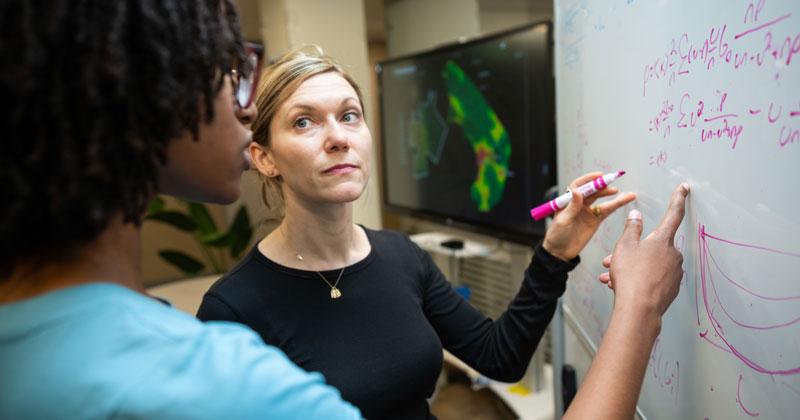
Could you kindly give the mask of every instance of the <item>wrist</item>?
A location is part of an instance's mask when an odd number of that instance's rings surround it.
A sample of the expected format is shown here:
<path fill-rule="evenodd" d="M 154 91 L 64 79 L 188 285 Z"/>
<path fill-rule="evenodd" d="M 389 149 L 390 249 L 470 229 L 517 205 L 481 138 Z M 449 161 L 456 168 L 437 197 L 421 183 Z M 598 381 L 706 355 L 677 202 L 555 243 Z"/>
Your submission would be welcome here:
<path fill-rule="evenodd" d="M 660 333 L 662 324 L 662 318 L 660 313 L 654 308 L 642 303 L 625 305 L 615 302 L 612 312 L 612 318 L 618 318 L 621 323 L 632 327 L 644 334 L 651 334 L 653 338 Z"/>
<path fill-rule="evenodd" d="M 562 250 L 557 247 L 555 247 L 550 243 L 546 237 L 545 237 L 541 245 L 544 250 L 551 255 L 565 262 L 568 262 L 575 258 L 575 256 L 569 256 Z"/>

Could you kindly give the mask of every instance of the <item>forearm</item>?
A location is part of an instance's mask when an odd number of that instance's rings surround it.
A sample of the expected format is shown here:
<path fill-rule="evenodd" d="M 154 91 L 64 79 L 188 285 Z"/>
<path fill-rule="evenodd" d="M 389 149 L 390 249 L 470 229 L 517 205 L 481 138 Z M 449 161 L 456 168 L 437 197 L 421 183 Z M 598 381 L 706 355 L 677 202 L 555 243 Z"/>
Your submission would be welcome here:
<path fill-rule="evenodd" d="M 540 247 L 536 247 L 531 264 L 526 271 L 519 291 L 505 312 L 494 323 L 488 320 L 482 323 L 481 328 L 467 328 L 472 334 L 458 334 L 464 347 L 453 346 L 448 349 L 483 374 L 493 379 L 509 382 L 517 381 L 523 375 L 534 352 L 553 316 L 558 298 L 562 295 L 566 285 L 567 273 L 578 263 L 578 259 L 568 262 L 561 261 Z M 487 319 L 481 315 L 481 320 Z"/>
<path fill-rule="evenodd" d="M 646 312 L 625 308 L 615 308 L 609 327 L 602 341 L 597 354 L 564 419 L 631 419 L 635 411 L 635 407 L 653 344 L 660 331 L 661 319 L 651 311 Z"/>

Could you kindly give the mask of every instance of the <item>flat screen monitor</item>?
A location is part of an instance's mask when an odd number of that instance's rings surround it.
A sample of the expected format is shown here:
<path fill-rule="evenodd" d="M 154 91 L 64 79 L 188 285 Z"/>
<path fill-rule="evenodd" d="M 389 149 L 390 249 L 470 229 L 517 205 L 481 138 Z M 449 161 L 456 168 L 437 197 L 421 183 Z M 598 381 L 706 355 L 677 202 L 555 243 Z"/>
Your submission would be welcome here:
<path fill-rule="evenodd" d="M 556 183 L 554 80 L 552 58 L 552 26 L 550 22 L 542 22 L 485 37 L 379 63 L 376 67 L 380 92 L 383 198 L 386 209 L 472 229 L 491 236 L 528 244 L 544 234 L 544 222 L 534 222 L 528 210 L 543 201 L 545 191 Z"/>

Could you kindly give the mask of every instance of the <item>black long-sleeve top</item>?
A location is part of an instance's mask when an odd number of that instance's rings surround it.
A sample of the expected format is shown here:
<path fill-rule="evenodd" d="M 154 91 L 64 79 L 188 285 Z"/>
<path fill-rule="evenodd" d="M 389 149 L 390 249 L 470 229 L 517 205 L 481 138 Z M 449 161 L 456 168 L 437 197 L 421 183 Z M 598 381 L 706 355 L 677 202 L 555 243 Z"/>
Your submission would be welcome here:
<path fill-rule="evenodd" d="M 492 321 L 466 302 L 450 285 L 427 253 L 402 234 L 365 229 L 372 249 L 366 258 L 346 268 L 339 285 L 343 297 L 332 300 L 329 288 L 315 272 L 287 268 L 268 259 L 254 247 L 239 265 L 213 285 L 204 297 L 197 316 L 202 320 L 226 320 L 246 324 L 259 333 L 266 343 L 281 348 L 292 361 L 308 371 L 322 372 L 328 383 L 340 390 L 344 399 L 359 407 L 367 419 L 431 419 L 426 399 L 431 396 L 442 367 L 443 347 L 481 373 L 496 380 L 512 382 L 522 378 L 534 351 L 553 315 L 557 298 L 563 293 L 568 272 L 578 264 L 578 258 L 570 262 L 561 261 L 537 246 L 517 296 L 498 320 Z M 339 269 L 321 273 L 333 283 L 339 273 Z"/>

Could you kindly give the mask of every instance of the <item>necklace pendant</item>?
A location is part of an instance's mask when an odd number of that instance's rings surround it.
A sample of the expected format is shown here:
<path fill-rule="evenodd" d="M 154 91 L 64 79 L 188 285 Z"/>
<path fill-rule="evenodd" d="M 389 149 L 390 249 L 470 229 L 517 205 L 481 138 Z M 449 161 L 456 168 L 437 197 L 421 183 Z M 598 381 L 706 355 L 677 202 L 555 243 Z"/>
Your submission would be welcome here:
<path fill-rule="evenodd" d="M 342 295 L 341 291 L 338 288 L 334 287 L 332 289 L 331 287 L 330 295 L 331 299 L 337 299 L 341 297 Z"/>

